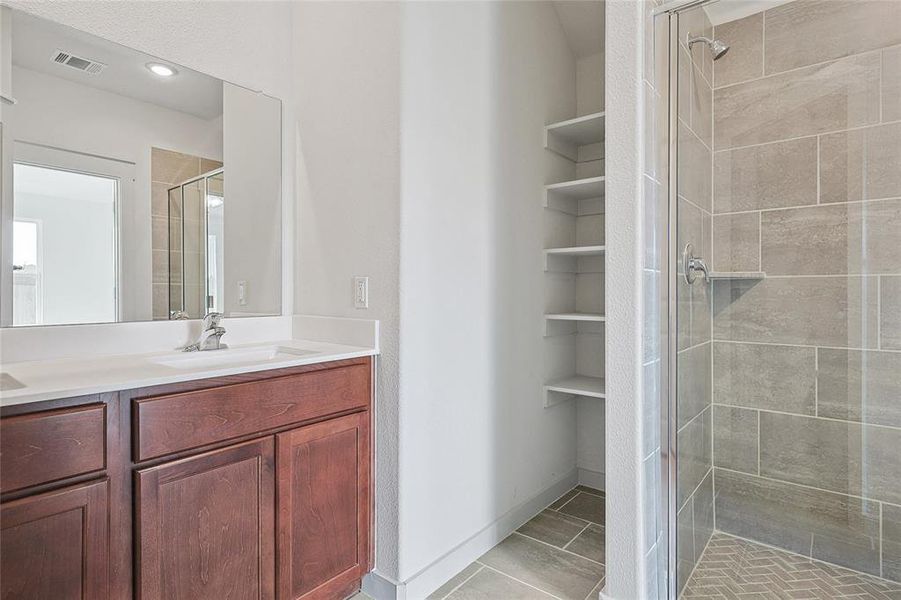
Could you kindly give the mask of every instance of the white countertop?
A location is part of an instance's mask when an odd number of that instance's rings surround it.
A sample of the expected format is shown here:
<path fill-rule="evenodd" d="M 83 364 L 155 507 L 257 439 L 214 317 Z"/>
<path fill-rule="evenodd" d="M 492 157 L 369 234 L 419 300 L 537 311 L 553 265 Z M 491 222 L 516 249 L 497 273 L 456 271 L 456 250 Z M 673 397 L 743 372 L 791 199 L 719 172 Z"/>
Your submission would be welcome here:
<path fill-rule="evenodd" d="M 305 340 L 281 341 L 238 345 L 227 349 L 188 354 L 174 351 L 141 354 L 54 359 L 17 362 L 3 364 L 0 385 L 0 407 L 47 400 L 123 390 L 251 372 L 306 365 L 330 361 L 377 355 L 374 348 Z M 230 351 L 245 352 L 249 350 L 278 347 L 297 350 L 308 353 L 296 355 L 281 355 L 273 359 L 250 359 L 228 364 L 208 364 L 169 366 L 164 362 L 186 358 L 194 358 L 216 360 L 217 356 L 226 357 Z"/>

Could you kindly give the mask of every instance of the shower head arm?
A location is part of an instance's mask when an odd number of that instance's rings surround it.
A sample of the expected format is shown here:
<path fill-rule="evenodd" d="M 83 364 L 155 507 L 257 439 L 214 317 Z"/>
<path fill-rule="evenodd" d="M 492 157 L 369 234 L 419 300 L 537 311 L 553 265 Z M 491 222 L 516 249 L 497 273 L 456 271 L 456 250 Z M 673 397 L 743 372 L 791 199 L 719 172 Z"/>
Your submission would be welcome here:
<path fill-rule="evenodd" d="M 688 32 L 686 38 L 686 43 L 689 48 L 695 43 L 699 42 L 703 42 L 709 45 L 713 44 L 713 39 L 703 36 L 692 37 L 691 32 Z"/>

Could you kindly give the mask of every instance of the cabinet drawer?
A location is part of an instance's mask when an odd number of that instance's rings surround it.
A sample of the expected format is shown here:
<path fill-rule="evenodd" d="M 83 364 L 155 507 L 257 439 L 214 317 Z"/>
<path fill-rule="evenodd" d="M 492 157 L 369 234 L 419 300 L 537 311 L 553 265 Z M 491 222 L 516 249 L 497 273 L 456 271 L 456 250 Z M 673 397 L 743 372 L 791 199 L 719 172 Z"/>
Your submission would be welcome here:
<path fill-rule="evenodd" d="M 0 492 L 5 493 L 105 469 L 106 408 L 102 403 L 8 417 L 0 419 Z"/>
<path fill-rule="evenodd" d="M 135 431 L 134 458 L 136 462 L 297 423 L 353 409 L 367 406 L 370 398 L 371 376 L 368 362 L 263 380 L 135 400 L 133 414 Z"/>

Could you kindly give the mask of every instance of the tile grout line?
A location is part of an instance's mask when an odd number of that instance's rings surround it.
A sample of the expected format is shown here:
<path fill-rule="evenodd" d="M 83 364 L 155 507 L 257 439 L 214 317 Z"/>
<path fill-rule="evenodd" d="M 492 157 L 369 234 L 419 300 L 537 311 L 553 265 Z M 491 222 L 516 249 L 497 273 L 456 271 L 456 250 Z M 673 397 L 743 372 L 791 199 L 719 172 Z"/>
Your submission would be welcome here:
<path fill-rule="evenodd" d="M 819 384 L 818 386 L 819 378 L 819 347 L 814 347 L 814 416 L 819 417 Z"/>
<path fill-rule="evenodd" d="M 604 583 L 606 576 L 605 572 L 605 576 L 599 580 L 588 594 L 584 600 L 597 600 L 597 596 L 593 596 L 593 592 L 600 586 L 600 590 L 597 591 L 602 590 L 604 586 L 602 584 Z"/>
<path fill-rule="evenodd" d="M 760 476 L 761 472 L 761 411 L 757 409 L 757 471 L 757 475 Z"/>
<path fill-rule="evenodd" d="M 881 328 L 882 322 L 882 311 L 883 309 L 881 300 L 882 296 L 882 275 L 877 277 L 876 303 L 877 315 L 876 313 L 877 337 L 876 343 L 877 349 L 882 350 L 882 332 Z"/>
<path fill-rule="evenodd" d="M 579 532 L 563 546 L 561 549 L 566 550 L 569 545 L 573 542 L 586 531 L 593 524 L 589 521 L 581 531 Z"/>
<path fill-rule="evenodd" d="M 811 414 L 796 413 L 765 408 L 719 403 L 713 405 L 748 410 L 753 410 L 773 414 L 811 419 L 855 425 L 870 427 L 876 427 L 891 430 L 897 430 L 901 429 L 901 425 L 888 425 L 859 421 L 855 421 Z"/>
<path fill-rule="evenodd" d="M 745 84 L 761 81 L 768 78 L 772 78 L 801 71 L 805 69 L 816 67 L 822 67 L 848 60 L 858 59 L 869 54 L 879 54 L 880 69 L 881 71 L 881 55 L 884 50 L 895 48 L 897 44 L 888 46 L 860 51 L 856 53 L 843 56 L 836 57 L 815 63 L 807 64 L 780 71 L 768 73 L 764 72 L 762 76 L 743 80 L 717 87 L 716 90 L 721 90 L 728 89 Z M 765 48 L 763 52 L 765 55 Z"/>
<path fill-rule="evenodd" d="M 901 350 L 885 348 L 869 348 L 846 346 L 836 346 L 817 344 L 793 344 L 781 342 L 764 342 L 740 340 L 733 340 L 718 338 L 714 338 L 711 342 L 718 343 L 760 345 L 769 345 L 782 347 L 801 348 L 817 348 L 829 350 L 854 351 L 864 352 L 901 353 Z M 886 275 L 881 275 L 878 277 L 883 277 Z"/>
<path fill-rule="evenodd" d="M 880 579 L 879 583 L 884 583 L 896 586 L 901 586 L 901 582 L 885 579 L 875 575 L 830 562 L 810 556 L 806 556 L 800 553 L 787 550 L 783 548 L 720 530 L 716 530 L 713 535 L 718 534 L 722 536 L 736 539 L 752 545 L 772 551 L 802 558 L 807 561 L 847 571 L 851 574 L 866 578 Z"/>
<path fill-rule="evenodd" d="M 703 484 L 707 477 L 714 469 L 714 465 L 711 465 L 700 479 L 700 482 L 696 485 L 688 496 L 684 503 L 678 508 L 677 512 L 681 512 L 686 506 L 690 501 L 692 501 L 697 492 Z"/>
<path fill-rule="evenodd" d="M 605 566 L 604 563 L 591 559 L 570 550 L 564 549 L 544 541 L 522 533 L 518 531 L 514 531 L 512 535 L 518 535 L 525 538 L 566 553 L 570 555 L 575 556 L 590 562 L 596 565 Z"/>
<path fill-rule="evenodd" d="M 746 210 L 722 211 L 711 214 L 716 217 L 722 216 L 743 215 L 759 212 L 771 212 L 820 208 L 830 207 L 837 208 L 879 202 L 898 201 L 901 197 L 895 195 L 890 196 L 828 202 L 819 202 L 786 206 L 764 207 L 751 208 Z M 680 195 L 679 197 L 691 204 L 700 210 L 706 210 L 698 206 L 690 200 Z"/>
<path fill-rule="evenodd" d="M 846 133 L 871 128 L 879 127 L 901 123 L 901 119 L 895 119 L 895 120 L 883 122 L 877 122 L 849 127 L 813 133 L 809 133 L 787 138 L 783 138 L 723 148 L 714 148 L 712 152 L 717 153 L 729 152 L 773 144 L 782 143 L 821 136 L 826 136 L 841 133 Z"/>
<path fill-rule="evenodd" d="M 765 475 L 758 475 L 725 467 L 716 467 L 716 468 L 728 473 L 745 477 L 756 477 L 765 481 L 781 484 L 789 486 L 794 486 L 806 489 L 839 496 L 870 502 L 888 504 L 901 508 L 901 504 L 896 504 L 876 498 L 862 496 L 846 492 L 841 492 L 786 480 L 781 480 Z"/>
<path fill-rule="evenodd" d="M 822 140 L 820 135 L 816 135 L 816 204 L 820 205 L 827 204 L 822 201 L 821 176 L 821 156 Z"/>
<path fill-rule="evenodd" d="M 478 569 L 473 573 L 462 581 L 459 585 L 456 586 L 438 600 L 445 600 L 451 595 L 468 582 L 486 567 L 477 561 L 474 561 L 474 563 L 479 565 Z"/>
<path fill-rule="evenodd" d="M 557 596 L 538 587 L 521 580 L 511 575 L 489 565 L 483 563 L 479 563 L 486 569 L 491 570 L 519 583 L 536 590 L 540 592 L 558 600 L 564 600 Z"/>

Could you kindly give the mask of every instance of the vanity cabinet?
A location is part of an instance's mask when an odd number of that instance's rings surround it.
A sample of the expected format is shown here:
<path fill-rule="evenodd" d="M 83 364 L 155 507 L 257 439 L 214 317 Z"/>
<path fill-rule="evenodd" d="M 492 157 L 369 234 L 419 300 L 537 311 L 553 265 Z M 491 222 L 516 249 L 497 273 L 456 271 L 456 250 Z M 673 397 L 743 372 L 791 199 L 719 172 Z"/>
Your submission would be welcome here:
<path fill-rule="evenodd" d="M 352 594 L 371 567 L 371 420 L 372 364 L 369 357 L 239 375 L 3 409 L 0 430 L 3 436 L 0 474 L 2 535 L 0 539 L 0 600 L 98 599 L 187 600 L 221 599 L 340 600 Z"/>
<path fill-rule="evenodd" d="M 362 574 L 368 571 L 369 545 L 369 513 L 367 503 L 370 496 L 370 479 L 369 420 L 364 412 L 342 417 L 277 435 L 279 570 L 279 598 L 301 600 L 344 598 L 353 591 Z"/>
<path fill-rule="evenodd" d="M 108 556 L 108 480 L 93 482 L 26 497 L 2 504 L 0 511 L 0 595 L 4 600 L 67 598 L 99 599 L 109 597 Z"/>
<path fill-rule="evenodd" d="M 217 599 L 224 598 L 268 600 L 274 598 L 275 552 L 274 443 L 269 437 L 138 471 L 136 475 L 137 568 L 138 586 L 141 599 Z"/>

